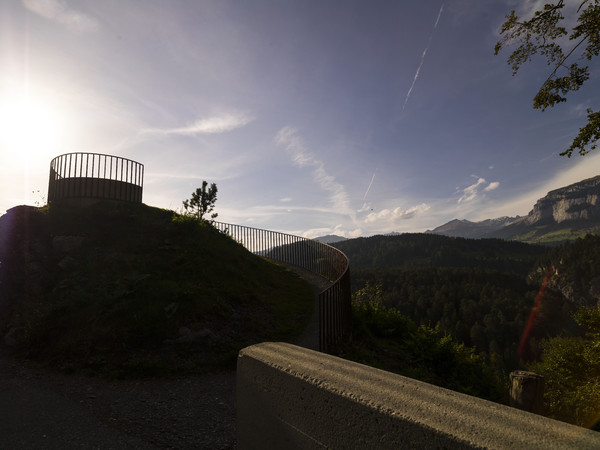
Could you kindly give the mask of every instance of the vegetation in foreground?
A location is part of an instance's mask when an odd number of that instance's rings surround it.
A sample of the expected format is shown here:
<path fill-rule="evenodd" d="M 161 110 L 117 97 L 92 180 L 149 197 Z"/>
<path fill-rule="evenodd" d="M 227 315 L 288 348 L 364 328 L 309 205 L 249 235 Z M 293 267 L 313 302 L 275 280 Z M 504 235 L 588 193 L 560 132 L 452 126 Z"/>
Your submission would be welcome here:
<path fill-rule="evenodd" d="M 206 222 L 164 210 L 141 205 L 106 203 L 84 208 L 54 205 L 45 208 L 15 207 L 0 220 L 0 332 L 13 340 L 13 348 L 21 355 L 66 371 L 77 371 L 121 377 L 182 374 L 234 367 L 237 353 L 242 347 L 266 340 L 293 341 L 306 327 L 314 306 L 314 295 L 309 285 L 292 272 L 254 255 Z"/>
<path fill-rule="evenodd" d="M 345 350 L 350 358 L 457 390 L 489 398 L 477 383 L 477 365 L 459 364 L 462 381 L 453 385 L 451 380 L 436 379 L 436 373 L 417 373 L 421 362 L 431 358 L 442 339 L 449 348 L 459 348 L 462 355 L 471 352 L 485 362 L 507 391 L 508 374 L 515 369 L 527 369 L 544 375 L 546 382 L 545 409 L 548 416 L 590 428 L 600 417 L 600 367 L 598 357 L 600 321 L 588 319 L 598 315 L 600 300 L 600 236 L 589 235 L 558 247 L 545 248 L 507 242 L 504 249 L 502 241 L 474 240 L 414 235 L 403 238 L 382 236 L 341 243 L 353 266 L 355 255 L 361 264 L 351 272 L 355 300 L 371 290 L 377 301 L 374 307 L 355 306 L 355 324 L 353 342 Z M 446 268 L 435 264 L 454 252 L 458 255 Z M 479 268 L 471 260 L 465 268 L 460 266 L 468 254 L 477 259 Z M 415 340 L 429 343 L 424 350 L 413 344 Z M 531 265 L 525 270 L 520 269 L 525 261 Z M 412 330 L 402 335 L 397 329 Z M 404 325 L 388 326 L 389 321 Z M 499 251 L 490 251 L 490 244 Z M 475 382 L 474 389 L 466 384 Z M 490 371 L 484 366 L 484 374 Z"/>
<path fill-rule="evenodd" d="M 351 340 L 337 348 L 335 353 L 341 357 L 467 394 L 495 401 L 506 402 L 506 392 L 501 383 L 483 357 L 479 356 L 474 348 L 467 347 L 455 341 L 450 335 L 441 333 L 439 329 L 417 324 L 394 308 L 388 308 L 383 305 L 381 288 L 368 284 L 353 295 L 353 313 L 354 325 Z"/>
<path fill-rule="evenodd" d="M 600 431 L 600 310 L 596 308 L 590 308 L 584 307 L 579 309 L 574 316 L 577 323 L 586 330 L 585 336 L 557 336 L 544 341 L 542 345 L 543 352 L 541 360 L 530 364 L 527 369 L 544 376 L 545 381 L 544 400 L 547 415 L 553 418 Z"/>

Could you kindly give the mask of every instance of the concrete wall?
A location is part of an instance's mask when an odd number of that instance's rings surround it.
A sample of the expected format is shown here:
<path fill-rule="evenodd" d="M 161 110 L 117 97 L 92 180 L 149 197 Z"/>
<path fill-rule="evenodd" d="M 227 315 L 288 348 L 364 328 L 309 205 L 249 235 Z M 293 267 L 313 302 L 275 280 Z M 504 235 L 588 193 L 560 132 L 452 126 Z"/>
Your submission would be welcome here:
<path fill-rule="evenodd" d="M 49 202 L 65 199 L 74 198 L 105 199 L 110 199 L 135 202 L 142 202 L 142 187 L 131 183 L 115 180 L 96 178 L 74 177 L 51 180 L 49 184 L 48 197 Z"/>
<path fill-rule="evenodd" d="M 539 448 L 600 449 L 600 434 L 519 410 L 448 390 L 328 355 L 285 343 L 263 343 L 242 349 L 238 357 L 237 380 L 237 445 L 239 449 L 386 448 Z"/>

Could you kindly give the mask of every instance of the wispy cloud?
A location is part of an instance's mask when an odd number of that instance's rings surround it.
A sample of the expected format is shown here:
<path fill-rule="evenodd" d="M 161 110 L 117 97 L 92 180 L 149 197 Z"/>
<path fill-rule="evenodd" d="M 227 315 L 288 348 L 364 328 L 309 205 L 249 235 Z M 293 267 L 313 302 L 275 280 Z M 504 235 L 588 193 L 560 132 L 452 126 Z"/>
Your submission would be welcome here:
<path fill-rule="evenodd" d="M 275 138 L 275 142 L 286 149 L 291 156 L 293 163 L 299 167 L 312 167 L 313 178 L 318 186 L 329 193 L 329 199 L 332 204 L 338 213 L 351 213 L 348 197 L 347 193 L 343 185 L 336 181 L 335 177 L 328 174 L 323 163 L 307 150 L 303 141 L 294 127 L 286 126 L 279 131 Z"/>
<path fill-rule="evenodd" d="M 140 133 L 145 133 L 171 135 L 184 135 L 191 136 L 205 134 L 217 134 L 231 131 L 244 126 L 250 123 L 254 120 L 254 116 L 246 113 L 228 113 L 206 118 L 199 119 L 186 126 L 174 128 L 150 128 L 141 130 Z"/>
<path fill-rule="evenodd" d="M 435 22 L 431 33 L 429 37 L 427 45 L 422 53 L 420 63 L 417 69 L 410 87 L 406 95 L 404 103 L 402 108 L 402 112 L 405 109 L 420 73 L 423 64 L 434 34 L 440 20 L 444 7 L 444 3 L 442 3 Z"/>
<path fill-rule="evenodd" d="M 487 181 L 483 178 L 473 175 L 474 178 L 477 178 L 477 181 L 471 185 L 465 188 L 461 189 L 457 188 L 457 191 L 462 193 L 458 200 L 458 203 L 466 203 L 475 200 L 478 196 L 483 187 L 483 191 L 488 192 L 494 190 L 498 188 L 500 184 L 498 181 L 488 183 L 485 187 Z"/>
<path fill-rule="evenodd" d="M 421 204 L 405 209 L 398 207 L 392 210 L 388 209 L 384 209 L 376 213 L 374 212 L 370 213 L 365 219 L 365 223 L 373 223 L 383 221 L 390 221 L 394 223 L 400 221 L 412 219 L 418 214 L 424 213 L 430 209 L 429 205 L 425 203 L 421 203 Z"/>
<path fill-rule="evenodd" d="M 22 0 L 22 4 L 30 11 L 52 21 L 64 26 L 71 31 L 82 32 L 93 32 L 100 28 L 100 22 L 90 15 L 74 9 L 69 6 L 67 0 Z"/>

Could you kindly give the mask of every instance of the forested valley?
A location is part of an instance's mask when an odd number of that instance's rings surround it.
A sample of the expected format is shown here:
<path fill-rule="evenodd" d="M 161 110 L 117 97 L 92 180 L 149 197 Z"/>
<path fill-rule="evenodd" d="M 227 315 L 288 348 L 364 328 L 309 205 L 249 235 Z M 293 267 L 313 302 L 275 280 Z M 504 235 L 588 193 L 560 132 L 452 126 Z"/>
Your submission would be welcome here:
<path fill-rule="evenodd" d="M 475 351 L 502 384 L 506 383 L 509 372 L 519 369 L 535 370 L 547 377 L 546 399 L 548 416 L 589 426 L 589 418 L 582 418 L 582 410 L 597 411 L 600 406 L 600 358 L 579 358 L 578 364 L 571 367 L 559 367 L 560 351 L 585 353 L 594 342 L 600 344 L 600 318 L 597 323 L 587 316 L 595 317 L 600 296 L 600 237 L 593 235 L 553 248 L 492 239 L 466 239 L 424 234 L 405 234 L 394 236 L 375 236 L 344 241 L 334 244 L 350 258 L 353 297 L 356 304 L 367 294 L 385 308 L 405 317 L 419 326 L 437 331 L 439 335 Z M 592 398 L 598 405 L 584 405 L 560 400 L 561 396 Z M 584 384 L 589 391 L 578 392 Z M 568 379 L 569 386 L 564 385 L 563 378 Z M 589 388 L 589 378 L 595 387 Z"/>

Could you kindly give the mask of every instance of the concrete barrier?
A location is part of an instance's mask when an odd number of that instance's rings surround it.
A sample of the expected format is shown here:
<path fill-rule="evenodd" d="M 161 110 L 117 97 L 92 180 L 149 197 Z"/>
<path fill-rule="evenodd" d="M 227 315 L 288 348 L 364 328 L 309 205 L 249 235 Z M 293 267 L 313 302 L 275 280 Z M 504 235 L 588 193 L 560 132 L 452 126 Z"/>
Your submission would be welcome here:
<path fill-rule="evenodd" d="M 394 374 L 286 343 L 263 343 L 245 348 L 239 353 L 237 372 L 237 449 L 388 448 L 511 448 L 544 449 L 559 448 L 600 449 L 600 433 L 591 431 L 513 408 L 465 395 Z"/>

